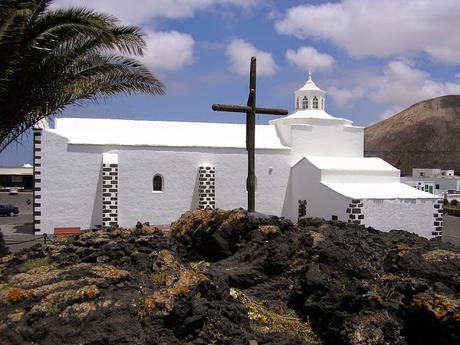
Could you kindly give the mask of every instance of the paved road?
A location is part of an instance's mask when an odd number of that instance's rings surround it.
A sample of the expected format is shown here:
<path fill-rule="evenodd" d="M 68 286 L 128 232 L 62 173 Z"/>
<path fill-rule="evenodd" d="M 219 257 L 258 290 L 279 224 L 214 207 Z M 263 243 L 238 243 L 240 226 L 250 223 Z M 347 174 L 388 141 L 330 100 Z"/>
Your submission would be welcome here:
<path fill-rule="evenodd" d="M 9 247 L 11 251 L 15 252 L 23 248 L 27 248 L 36 243 L 42 242 L 42 236 L 36 236 L 33 231 L 33 224 L 32 205 L 28 206 L 27 204 L 27 200 L 32 200 L 32 192 L 24 192 L 17 195 L 10 195 L 7 193 L 0 193 L 0 203 L 12 204 L 19 208 L 19 212 L 18 216 L 11 217 L 7 216 L 0 216 L 0 228 L 3 234 L 6 243 Z"/>

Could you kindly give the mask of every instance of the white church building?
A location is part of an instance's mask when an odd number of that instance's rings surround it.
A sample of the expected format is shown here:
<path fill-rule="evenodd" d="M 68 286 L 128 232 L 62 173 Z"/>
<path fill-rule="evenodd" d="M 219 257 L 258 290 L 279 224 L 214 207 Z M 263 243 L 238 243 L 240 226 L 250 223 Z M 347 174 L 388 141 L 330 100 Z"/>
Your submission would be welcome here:
<path fill-rule="evenodd" d="M 34 129 L 34 225 L 37 233 L 53 233 L 56 227 L 78 227 L 85 229 L 116 224 L 131 228 L 138 221 L 154 224 L 169 224 L 186 211 L 195 208 L 218 208 L 231 209 L 247 206 L 246 178 L 247 174 L 246 128 L 244 124 L 120 120 L 116 119 L 56 118 L 54 128 Z M 295 92 L 295 113 L 256 127 L 256 211 L 285 217 L 295 221 L 306 211 L 307 216 L 338 220 L 373 227 L 380 230 L 403 229 L 427 237 L 440 236 L 442 232 L 442 201 L 435 195 L 418 190 L 400 182 L 400 171 L 381 159 L 363 157 L 363 127 L 356 126 L 349 120 L 332 116 L 325 111 L 325 92 L 316 86 L 309 75 L 308 82 Z"/>

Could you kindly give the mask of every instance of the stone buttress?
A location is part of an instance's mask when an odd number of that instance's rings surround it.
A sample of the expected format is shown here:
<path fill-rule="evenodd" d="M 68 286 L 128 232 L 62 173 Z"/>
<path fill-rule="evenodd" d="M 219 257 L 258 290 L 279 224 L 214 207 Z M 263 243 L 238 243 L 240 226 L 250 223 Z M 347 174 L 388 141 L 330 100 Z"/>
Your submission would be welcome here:
<path fill-rule="evenodd" d="M 118 154 L 113 154 L 103 153 L 102 178 L 103 182 L 102 187 L 102 226 L 107 227 L 118 224 Z"/>
<path fill-rule="evenodd" d="M 199 167 L 199 208 L 204 209 L 216 209 L 215 186 L 215 166 L 203 165 Z"/>

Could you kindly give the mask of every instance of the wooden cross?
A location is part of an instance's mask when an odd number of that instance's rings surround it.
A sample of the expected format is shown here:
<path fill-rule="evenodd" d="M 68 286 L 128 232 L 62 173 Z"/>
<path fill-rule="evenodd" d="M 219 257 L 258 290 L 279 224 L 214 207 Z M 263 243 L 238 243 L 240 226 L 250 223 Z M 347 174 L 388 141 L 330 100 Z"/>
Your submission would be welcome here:
<path fill-rule="evenodd" d="M 256 114 L 283 115 L 287 115 L 288 111 L 284 109 L 268 108 L 262 108 L 256 107 L 256 57 L 251 57 L 250 73 L 249 94 L 247 104 L 247 106 L 222 104 L 213 104 L 212 109 L 216 111 L 237 112 L 246 113 L 246 148 L 248 152 L 248 175 L 246 183 L 248 195 L 248 212 L 255 212 L 255 126 Z"/>

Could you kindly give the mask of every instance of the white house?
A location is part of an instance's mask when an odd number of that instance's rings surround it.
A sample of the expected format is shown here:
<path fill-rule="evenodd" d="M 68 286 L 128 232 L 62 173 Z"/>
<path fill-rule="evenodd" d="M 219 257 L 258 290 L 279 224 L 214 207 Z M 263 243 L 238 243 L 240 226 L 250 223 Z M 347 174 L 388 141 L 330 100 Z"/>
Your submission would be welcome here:
<path fill-rule="evenodd" d="M 184 211 L 194 208 L 216 207 L 230 209 L 246 205 L 247 153 L 245 147 L 245 125 L 236 124 L 67 118 L 57 118 L 54 128 L 36 129 L 34 161 L 35 176 L 34 221 L 36 231 L 40 233 L 52 233 L 55 227 L 77 226 L 87 228 L 118 223 L 122 226 L 132 226 L 138 221 L 148 221 L 152 224 L 166 224 L 178 218 Z M 272 121 L 267 125 L 256 125 L 256 209 L 260 212 L 286 217 L 294 221 L 304 212 L 306 200 L 306 215 L 342 220 L 383 230 L 404 229 L 427 237 L 440 236 L 442 231 L 442 201 L 436 196 L 400 183 L 400 171 L 378 158 L 363 158 L 363 128 L 353 125 L 352 121 L 331 116 L 325 110 L 325 92 L 318 88 L 310 77 L 305 85 L 295 92 L 295 113 Z"/>
<path fill-rule="evenodd" d="M 460 177 L 455 175 L 454 170 L 429 169 L 415 168 L 412 171 L 412 176 L 401 177 L 401 182 L 402 182 L 420 190 L 435 194 L 450 201 L 454 199 L 460 200 Z"/>

